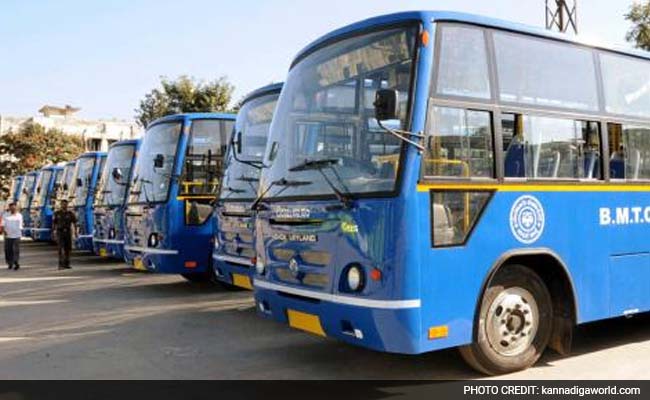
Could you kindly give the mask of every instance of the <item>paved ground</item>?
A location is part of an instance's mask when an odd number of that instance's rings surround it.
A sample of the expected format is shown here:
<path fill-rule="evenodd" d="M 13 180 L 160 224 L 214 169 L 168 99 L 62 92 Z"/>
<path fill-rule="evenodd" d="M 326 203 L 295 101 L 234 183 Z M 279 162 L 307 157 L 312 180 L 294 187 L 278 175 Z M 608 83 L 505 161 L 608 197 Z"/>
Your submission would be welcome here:
<path fill-rule="evenodd" d="M 250 293 L 226 291 L 189 283 L 177 276 L 162 276 L 133 272 L 120 263 L 103 261 L 91 256 L 75 255 L 72 271 L 56 272 L 56 254 L 51 246 L 28 242 L 23 245 L 23 268 L 17 272 L 0 269 L 0 379 L 190 379 L 217 379 L 246 378 L 273 379 L 339 379 L 348 378 L 391 379 L 439 379 L 480 377 L 467 368 L 454 350 L 445 351 L 418 356 L 405 356 L 382 354 L 311 336 L 259 318 L 255 314 Z M 596 378 L 650 378 L 650 316 L 595 324 L 578 329 L 573 356 L 564 358 L 549 353 L 537 367 L 507 378 L 581 379 Z"/>

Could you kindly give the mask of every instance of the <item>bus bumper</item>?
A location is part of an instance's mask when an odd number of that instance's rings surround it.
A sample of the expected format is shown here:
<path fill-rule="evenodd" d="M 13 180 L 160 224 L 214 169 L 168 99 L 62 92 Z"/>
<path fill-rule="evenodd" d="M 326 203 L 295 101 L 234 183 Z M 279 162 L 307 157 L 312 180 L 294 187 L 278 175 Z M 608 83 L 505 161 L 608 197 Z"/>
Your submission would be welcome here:
<path fill-rule="evenodd" d="M 93 250 L 94 254 L 103 257 L 108 257 L 121 260 L 124 259 L 124 242 L 121 240 L 114 240 L 93 238 Z"/>
<path fill-rule="evenodd" d="M 35 241 L 50 241 L 52 240 L 51 233 L 51 229 L 49 228 L 32 228 L 31 231 L 32 239 Z"/>
<path fill-rule="evenodd" d="M 92 252 L 93 250 L 93 240 L 92 235 L 79 235 L 75 240 L 75 246 L 74 246 L 76 250 Z"/>
<path fill-rule="evenodd" d="M 257 312 L 262 316 L 320 336 L 335 338 L 341 341 L 379 351 L 406 354 L 418 354 L 426 351 L 420 345 L 420 307 L 392 309 L 388 308 L 378 308 L 337 303 L 333 301 L 319 300 L 285 293 L 280 290 L 260 288 L 259 281 L 255 281 L 255 299 Z"/>
<path fill-rule="evenodd" d="M 129 246 L 127 244 L 124 248 L 124 258 L 126 263 L 137 269 L 156 273 L 173 274 L 184 274 L 203 273 L 207 271 L 207 262 L 202 259 L 207 257 L 194 257 L 188 258 L 177 250 L 169 249 L 158 249 Z"/>
<path fill-rule="evenodd" d="M 216 278 L 221 282 L 249 290 L 253 290 L 251 277 L 254 267 L 251 260 L 243 257 L 235 257 L 214 253 L 212 256 L 213 262 L 213 266 Z"/>

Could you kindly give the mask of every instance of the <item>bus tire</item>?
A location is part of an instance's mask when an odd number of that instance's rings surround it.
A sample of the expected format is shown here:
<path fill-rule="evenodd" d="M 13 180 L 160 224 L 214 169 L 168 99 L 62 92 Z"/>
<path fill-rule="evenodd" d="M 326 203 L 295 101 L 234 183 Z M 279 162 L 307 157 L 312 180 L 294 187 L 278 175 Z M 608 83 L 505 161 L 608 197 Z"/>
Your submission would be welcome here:
<path fill-rule="evenodd" d="M 469 365 L 480 372 L 490 375 L 506 374 L 528 368 L 537 362 L 548 345 L 552 328 L 553 312 L 551 295 L 542 279 L 532 270 L 522 265 L 505 265 L 491 280 L 482 297 L 479 313 L 476 317 L 474 343 L 459 348 L 461 355 Z"/>

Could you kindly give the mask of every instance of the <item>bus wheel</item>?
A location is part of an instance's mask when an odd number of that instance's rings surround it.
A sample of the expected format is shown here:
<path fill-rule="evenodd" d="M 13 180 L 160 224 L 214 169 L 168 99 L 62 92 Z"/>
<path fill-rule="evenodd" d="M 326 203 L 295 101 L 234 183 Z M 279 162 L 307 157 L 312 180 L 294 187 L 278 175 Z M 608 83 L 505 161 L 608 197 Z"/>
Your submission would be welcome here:
<path fill-rule="evenodd" d="M 475 369 L 489 375 L 503 374 L 525 369 L 536 363 L 543 353 L 548 344 L 552 327 L 553 313 L 550 293 L 541 278 L 533 270 L 521 265 L 507 265 L 492 280 L 484 293 L 475 325 L 475 341 L 471 344 L 460 348 L 461 354 L 467 363 Z"/>

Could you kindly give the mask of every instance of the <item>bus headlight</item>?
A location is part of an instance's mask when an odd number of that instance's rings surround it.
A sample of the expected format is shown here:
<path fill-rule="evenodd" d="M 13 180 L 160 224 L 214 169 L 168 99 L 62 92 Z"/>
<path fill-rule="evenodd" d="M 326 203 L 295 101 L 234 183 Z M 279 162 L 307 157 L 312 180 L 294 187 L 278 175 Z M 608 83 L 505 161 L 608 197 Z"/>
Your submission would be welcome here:
<path fill-rule="evenodd" d="M 116 232 L 114 228 L 110 228 L 109 233 L 108 232 L 109 239 L 114 239 L 116 236 Z"/>
<path fill-rule="evenodd" d="M 263 261 L 261 257 L 257 257 L 255 265 L 256 270 L 257 274 L 262 275 L 265 273 L 265 266 Z"/>
<path fill-rule="evenodd" d="M 364 285 L 365 278 L 363 272 L 360 267 L 356 265 L 353 265 L 348 268 L 347 275 L 347 285 L 349 290 L 353 292 L 358 292 L 362 290 Z"/>
<path fill-rule="evenodd" d="M 219 248 L 220 244 L 218 237 L 215 235 L 213 239 L 214 241 L 214 248 L 217 249 Z"/>

